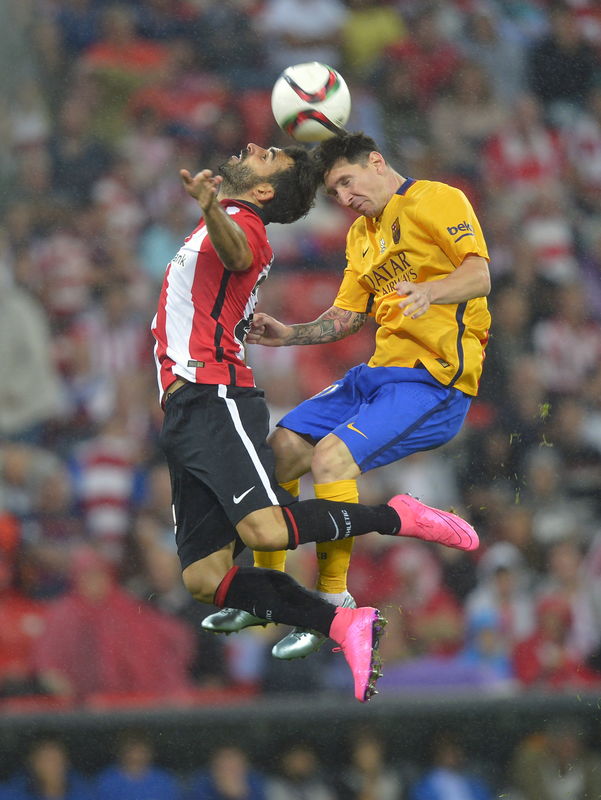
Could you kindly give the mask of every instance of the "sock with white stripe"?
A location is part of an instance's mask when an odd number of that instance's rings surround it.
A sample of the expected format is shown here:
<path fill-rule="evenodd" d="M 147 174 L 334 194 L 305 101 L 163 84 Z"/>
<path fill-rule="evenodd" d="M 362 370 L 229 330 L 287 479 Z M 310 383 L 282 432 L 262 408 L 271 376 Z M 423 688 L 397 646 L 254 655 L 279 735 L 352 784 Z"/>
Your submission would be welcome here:
<path fill-rule="evenodd" d="M 398 513 L 391 507 L 385 504 L 374 506 L 368 506 L 355 503 L 340 502 L 320 499 L 310 499 L 293 505 L 282 507 L 288 530 L 289 540 L 288 549 L 295 549 L 300 543 L 333 541 L 361 535 L 375 531 L 383 534 L 394 535 L 400 530 L 401 523 Z"/>

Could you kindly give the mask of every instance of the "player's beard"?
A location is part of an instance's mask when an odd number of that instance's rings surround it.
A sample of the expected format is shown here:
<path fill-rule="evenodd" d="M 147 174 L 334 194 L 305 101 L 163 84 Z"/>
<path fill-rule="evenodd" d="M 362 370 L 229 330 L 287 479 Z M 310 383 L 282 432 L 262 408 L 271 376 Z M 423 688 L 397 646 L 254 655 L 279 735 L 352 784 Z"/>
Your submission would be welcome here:
<path fill-rule="evenodd" d="M 245 164 L 244 160 L 238 161 L 234 161 L 228 160 L 219 166 L 218 170 L 223 179 L 221 190 L 222 196 L 234 196 L 246 193 L 256 186 L 264 179 L 258 177 L 251 167 Z"/>

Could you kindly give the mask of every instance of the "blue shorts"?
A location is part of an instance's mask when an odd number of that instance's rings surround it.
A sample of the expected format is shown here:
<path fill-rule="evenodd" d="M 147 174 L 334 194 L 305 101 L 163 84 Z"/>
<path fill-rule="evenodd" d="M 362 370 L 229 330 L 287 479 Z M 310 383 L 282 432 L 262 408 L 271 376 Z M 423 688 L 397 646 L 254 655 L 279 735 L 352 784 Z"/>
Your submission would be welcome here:
<path fill-rule="evenodd" d="M 299 434 L 307 435 L 318 441 L 332 432 L 346 444 L 362 473 L 399 460 L 413 453 L 439 447 L 453 438 L 460 429 L 470 406 L 471 398 L 455 388 L 444 387 L 423 368 L 374 367 L 361 364 L 348 371 L 343 378 L 302 403 L 276 423 Z"/>

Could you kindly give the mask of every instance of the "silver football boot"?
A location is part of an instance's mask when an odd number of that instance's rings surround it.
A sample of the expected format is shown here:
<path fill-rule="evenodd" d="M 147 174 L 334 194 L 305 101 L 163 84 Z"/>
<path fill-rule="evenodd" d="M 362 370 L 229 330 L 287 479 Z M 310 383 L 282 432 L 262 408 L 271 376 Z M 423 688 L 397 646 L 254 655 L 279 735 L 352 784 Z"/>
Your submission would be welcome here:
<path fill-rule="evenodd" d="M 281 660 L 292 660 L 298 658 L 304 658 L 308 655 L 317 651 L 328 637 L 320 632 L 295 627 L 292 631 L 281 640 L 274 645 L 271 652 L 274 657 Z M 352 608 L 358 607 L 353 597 L 347 593 L 347 596 L 343 602 L 341 607 Z"/>
<path fill-rule="evenodd" d="M 223 633 L 228 634 L 239 631 L 247 627 L 260 625 L 264 627 L 268 624 L 267 620 L 257 617 L 246 611 L 242 610 L 224 607 L 218 611 L 208 616 L 202 621 L 201 626 L 206 631 Z"/>

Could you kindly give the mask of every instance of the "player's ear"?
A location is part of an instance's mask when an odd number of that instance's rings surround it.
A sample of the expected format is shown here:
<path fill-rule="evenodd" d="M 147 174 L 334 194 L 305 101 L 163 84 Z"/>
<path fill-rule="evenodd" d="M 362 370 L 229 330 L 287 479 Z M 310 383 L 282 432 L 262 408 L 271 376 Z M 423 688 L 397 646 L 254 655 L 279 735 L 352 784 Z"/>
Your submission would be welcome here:
<path fill-rule="evenodd" d="M 253 188 L 251 193 L 253 194 L 258 203 L 262 204 L 270 201 L 275 196 L 275 190 L 272 184 L 267 182 L 264 182 L 257 185 Z"/>
<path fill-rule="evenodd" d="M 372 151 L 369 155 L 369 160 L 370 164 L 376 168 L 376 171 L 381 172 L 385 168 L 386 164 L 384 157 L 380 153 L 376 151 Z"/>

